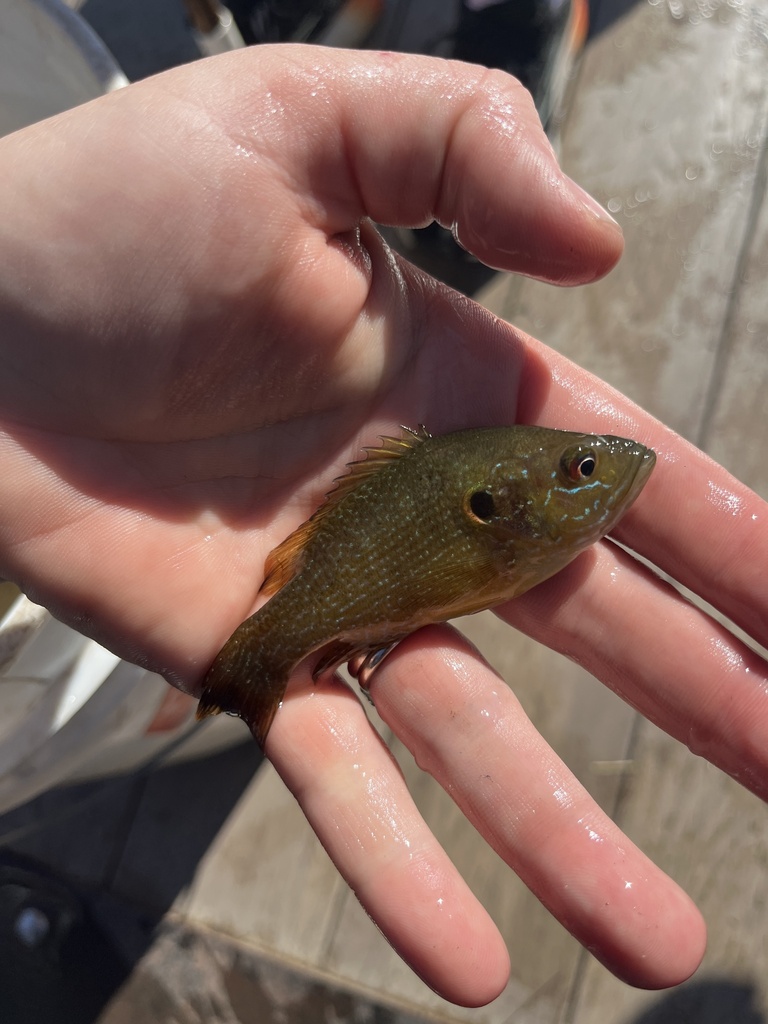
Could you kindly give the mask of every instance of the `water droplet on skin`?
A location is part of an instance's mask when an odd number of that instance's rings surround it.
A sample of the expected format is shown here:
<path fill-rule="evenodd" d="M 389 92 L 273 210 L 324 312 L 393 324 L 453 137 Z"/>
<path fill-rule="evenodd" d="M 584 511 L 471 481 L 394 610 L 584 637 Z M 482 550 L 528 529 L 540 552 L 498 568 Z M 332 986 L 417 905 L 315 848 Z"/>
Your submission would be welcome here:
<path fill-rule="evenodd" d="M 743 671 L 745 667 L 744 660 L 737 650 L 736 651 L 730 643 L 720 637 L 710 637 L 710 644 L 728 671 L 732 672 Z"/>
<path fill-rule="evenodd" d="M 744 500 L 737 495 L 714 483 L 714 481 L 709 481 L 708 485 L 709 493 L 708 500 L 720 511 L 735 517 L 741 515 L 744 511 Z"/>
<path fill-rule="evenodd" d="M 583 826 L 587 834 L 588 838 L 591 842 L 600 843 L 604 841 L 603 837 L 593 828 L 587 822 L 584 818 L 579 818 L 577 824 Z"/>
<path fill-rule="evenodd" d="M 568 792 L 564 788 L 560 787 L 553 791 L 553 796 L 557 803 L 564 807 L 567 807 L 571 805 L 573 801 Z"/>

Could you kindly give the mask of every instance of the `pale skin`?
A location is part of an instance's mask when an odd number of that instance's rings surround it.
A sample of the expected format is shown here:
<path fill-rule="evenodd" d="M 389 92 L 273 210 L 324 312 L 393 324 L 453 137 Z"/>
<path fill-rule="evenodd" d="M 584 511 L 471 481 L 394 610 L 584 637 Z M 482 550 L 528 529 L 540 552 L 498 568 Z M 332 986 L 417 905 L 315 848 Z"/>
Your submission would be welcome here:
<path fill-rule="evenodd" d="M 559 169 L 525 90 L 500 72 L 399 55 L 264 48 L 182 68 L 0 141 L 0 428 L 0 571 L 62 618 L 194 694 L 224 639 L 254 609 L 267 553 L 312 512 L 341 467 L 381 433 L 424 422 L 432 432 L 518 421 L 632 436 L 657 450 L 659 465 L 619 537 L 720 608 L 764 644 L 768 639 L 768 508 L 747 488 L 599 380 L 393 257 L 366 219 L 404 225 L 454 222 L 463 244 L 489 263 L 563 285 L 586 284 L 610 270 L 622 252 L 621 231 Z M 432 627 L 403 642 L 373 674 L 371 693 L 379 713 L 556 916 L 619 977 L 650 988 L 678 983 L 694 971 L 703 953 L 705 926 L 692 902 L 607 819 L 527 720 L 514 695 L 470 646 L 449 627 Z M 496 928 L 431 835 L 354 695 L 336 678 L 311 687 L 308 666 L 299 671 L 267 739 L 266 753 L 297 797 L 333 860 L 391 943 L 425 981 L 450 1000 L 473 1006 L 496 997 L 508 977 L 508 955 Z M 659 725 L 763 796 L 768 790 L 767 666 L 611 545 L 603 542 L 556 578 L 500 610 L 501 617 L 577 659 Z"/>

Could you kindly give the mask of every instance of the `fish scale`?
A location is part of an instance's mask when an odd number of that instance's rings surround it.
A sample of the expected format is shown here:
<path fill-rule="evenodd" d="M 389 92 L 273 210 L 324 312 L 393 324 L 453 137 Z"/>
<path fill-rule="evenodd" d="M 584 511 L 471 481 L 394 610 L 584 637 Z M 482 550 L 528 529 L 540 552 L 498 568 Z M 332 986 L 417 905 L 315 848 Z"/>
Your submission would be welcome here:
<path fill-rule="evenodd" d="M 651 449 L 628 439 L 526 426 L 472 429 L 434 437 L 421 428 L 399 438 L 386 437 L 359 462 L 353 463 L 320 508 L 268 556 L 262 592 L 271 600 L 238 627 L 216 657 L 204 680 L 198 717 L 225 711 L 244 717 L 262 748 L 293 671 L 307 656 L 320 651 L 314 678 L 350 659 L 377 653 L 424 625 L 491 607 L 519 594 L 554 574 L 613 527 L 645 485 L 656 458 Z"/>

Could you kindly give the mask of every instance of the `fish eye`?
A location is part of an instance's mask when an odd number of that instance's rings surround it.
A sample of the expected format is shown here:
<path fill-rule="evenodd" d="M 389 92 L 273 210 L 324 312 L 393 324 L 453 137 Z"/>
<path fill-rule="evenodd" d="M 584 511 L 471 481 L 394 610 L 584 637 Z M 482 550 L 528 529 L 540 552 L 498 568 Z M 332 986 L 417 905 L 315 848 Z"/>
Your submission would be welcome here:
<path fill-rule="evenodd" d="M 495 512 L 495 505 L 493 497 L 491 493 L 485 490 L 473 491 L 469 496 L 468 501 L 469 510 L 474 517 L 480 521 L 487 522 L 491 520 Z"/>
<path fill-rule="evenodd" d="M 595 453 L 590 449 L 567 452 L 563 457 L 562 464 L 563 471 L 568 478 L 575 482 L 589 479 L 594 473 L 597 467 L 597 459 Z"/>

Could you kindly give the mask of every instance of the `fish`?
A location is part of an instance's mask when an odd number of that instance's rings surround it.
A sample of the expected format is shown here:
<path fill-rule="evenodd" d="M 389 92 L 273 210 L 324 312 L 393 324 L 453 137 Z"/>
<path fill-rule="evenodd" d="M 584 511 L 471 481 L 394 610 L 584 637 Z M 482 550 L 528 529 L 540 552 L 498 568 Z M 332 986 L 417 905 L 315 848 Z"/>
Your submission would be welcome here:
<path fill-rule="evenodd" d="M 519 595 L 558 572 L 614 526 L 641 492 L 656 461 L 652 449 L 627 438 L 572 432 L 536 426 L 516 425 L 470 429 L 433 436 L 422 426 L 399 437 L 382 436 L 379 445 L 364 449 L 366 457 L 350 464 L 318 510 L 268 555 L 261 594 L 270 599 L 236 629 L 214 660 L 203 681 L 198 719 L 223 711 L 244 718 L 262 749 L 292 673 L 303 660 L 320 652 L 312 673 L 314 680 L 350 661 L 364 688 L 374 667 L 393 646 L 420 627 L 496 606 Z"/>

